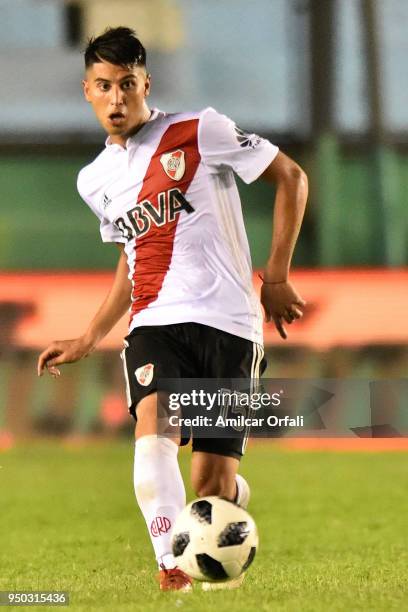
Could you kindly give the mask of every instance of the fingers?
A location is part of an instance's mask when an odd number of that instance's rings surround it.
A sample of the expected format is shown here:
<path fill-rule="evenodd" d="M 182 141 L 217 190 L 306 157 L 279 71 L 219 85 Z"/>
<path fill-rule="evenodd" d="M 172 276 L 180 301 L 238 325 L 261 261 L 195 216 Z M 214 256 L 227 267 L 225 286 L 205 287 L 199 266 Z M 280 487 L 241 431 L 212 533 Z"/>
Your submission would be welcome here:
<path fill-rule="evenodd" d="M 64 359 L 62 350 L 58 347 L 57 343 L 53 343 L 41 353 L 38 359 L 37 368 L 37 372 L 38 376 L 42 376 L 46 367 L 50 374 L 56 377 L 60 375 L 60 371 L 55 366 L 60 363 L 64 363 Z"/>
<path fill-rule="evenodd" d="M 287 333 L 282 321 L 281 317 L 275 316 L 273 318 L 275 326 L 282 339 L 287 339 Z"/>
<path fill-rule="evenodd" d="M 290 325 L 294 321 L 303 318 L 303 309 L 306 305 L 306 301 L 301 298 L 290 282 L 277 285 L 264 284 L 261 293 L 261 301 L 265 311 L 265 322 L 273 321 L 278 332 L 283 339 L 287 338 L 286 330 L 284 326 L 284 322 Z"/>
<path fill-rule="evenodd" d="M 303 312 L 298 308 L 292 304 L 291 311 L 295 319 L 299 319 L 303 317 Z"/>
<path fill-rule="evenodd" d="M 302 311 L 292 305 L 290 309 L 288 308 L 281 314 L 265 311 L 265 322 L 267 323 L 273 321 L 277 330 L 279 334 L 283 339 L 287 339 L 287 333 L 282 321 L 284 321 L 289 324 L 292 324 L 294 320 L 300 319 L 303 315 Z"/>
<path fill-rule="evenodd" d="M 54 366 L 51 366 L 47 365 L 47 369 L 50 375 L 51 375 L 55 378 L 59 377 L 61 374 L 60 370 Z"/>
<path fill-rule="evenodd" d="M 59 357 L 51 360 L 47 362 L 46 366 L 49 374 L 53 376 L 55 378 L 59 377 L 61 374 L 60 370 L 56 366 L 56 365 L 61 363 L 61 364 L 65 362 L 64 358 L 64 354 L 62 353 Z"/>
<path fill-rule="evenodd" d="M 66 352 L 62 352 L 57 355 L 58 356 L 52 358 L 48 360 L 46 365 L 48 369 L 51 367 L 61 364 L 66 363 L 67 359 L 67 357 Z"/>
<path fill-rule="evenodd" d="M 291 324 L 296 320 L 303 318 L 303 313 L 301 309 L 295 305 L 298 302 L 294 302 L 290 307 L 287 307 L 285 311 L 281 314 L 275 314 L 272 312 L 265 311 L 265 322 L 273 321 L 278 332 L 282 339 L 287 339 L 287 332 L 283 324 L 283 320 L 284 321 L 289 324 Z"/>
<path fill-rule="evenodd" d="M 299 319 L 303 317 L 303 313 L 299 308 L 295 308 L 297 307 L 293 305 L 292 306 L 287 308 L 285 312 L 282 316 L 284 317 L 286 322 L 290 324 L 295 320 Z"/>
<path fill-rule="evenodd" d="M 42 376 L 45 366 L 52 353 L 51 347 L 49 347 L 43 351 L 40 355 L 38 359 L 37 366 L 37 372 L 38 376 Z"/>
<path fill-rule="evenodd" d="M 289 324 L 291 324 L 292 323 L 294 319 L 293 315 L 289 311 L 285 311 L 282 316 L 283 319 Z"/>

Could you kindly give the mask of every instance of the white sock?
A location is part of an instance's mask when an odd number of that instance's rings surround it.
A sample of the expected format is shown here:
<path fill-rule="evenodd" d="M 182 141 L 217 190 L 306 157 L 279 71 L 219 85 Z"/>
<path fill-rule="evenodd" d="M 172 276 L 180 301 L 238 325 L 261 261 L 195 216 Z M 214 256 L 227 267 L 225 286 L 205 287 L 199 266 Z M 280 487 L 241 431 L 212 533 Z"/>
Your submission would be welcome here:
<path fill-rule="evenodd" d="M 235 497 L 234 502 L 246 509 L 249 503 L 250 497 L 250 490 L 249 486 L 247 482 L 240 474 L 236 474 L 235 480 L 237 488 Z"/>
<path fill-rule="evenodd" d="M 137 502 L 144 516 L 159 567 L 163 564 L 168 569 L 176 566 L 171 549 L 171 530 L 175 520 L 186 504 L 186 497 L 185 490 L 177 459 L 178 445 L 170 439 L 153 435 L 147 435 L 138 439 L 135 444 L 134 481 L 134 486 Z"/>

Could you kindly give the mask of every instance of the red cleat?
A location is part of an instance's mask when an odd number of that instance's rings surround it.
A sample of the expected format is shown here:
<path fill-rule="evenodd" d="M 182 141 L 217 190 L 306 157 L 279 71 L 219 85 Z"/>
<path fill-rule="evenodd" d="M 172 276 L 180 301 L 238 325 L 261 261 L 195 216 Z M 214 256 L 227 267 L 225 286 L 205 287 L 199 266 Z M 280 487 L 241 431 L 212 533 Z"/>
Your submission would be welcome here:
<path fill-rule="evenodd" d="M 159 582 L 160 590 L 165 591 L 179 591 L 188 592 L 192 590 L 192 581 L 190 577 L 177 567 L 172 569 L 167 569 L 162 566 L 162 568 L 159 572 L 156 578 Z"/>

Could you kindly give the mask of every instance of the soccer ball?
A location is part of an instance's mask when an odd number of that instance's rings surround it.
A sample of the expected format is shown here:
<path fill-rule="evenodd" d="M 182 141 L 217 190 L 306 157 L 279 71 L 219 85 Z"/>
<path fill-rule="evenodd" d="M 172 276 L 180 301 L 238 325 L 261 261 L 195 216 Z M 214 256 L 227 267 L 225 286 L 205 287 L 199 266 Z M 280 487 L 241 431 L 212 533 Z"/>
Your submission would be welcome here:
<path fill-rule="evenodd" d="M 257 529 L 254 521 L 247 511 L 230 501 L 214 496 L 208 496 L 194 501 L 188 504 L 179 515 L 174 525 L 172 533 L 172 548 L 177 566 L 192 578 L 203 581 L 222 581 L 238 577 L 247 569 L 254 559 L 258 544 L 258 538 Z"/>

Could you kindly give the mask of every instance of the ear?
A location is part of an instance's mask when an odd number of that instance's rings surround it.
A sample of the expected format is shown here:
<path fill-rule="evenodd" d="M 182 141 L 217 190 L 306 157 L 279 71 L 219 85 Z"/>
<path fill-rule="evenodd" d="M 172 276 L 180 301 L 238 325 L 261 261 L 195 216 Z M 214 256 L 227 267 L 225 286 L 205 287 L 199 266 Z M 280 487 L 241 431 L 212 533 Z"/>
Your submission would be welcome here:
<path fill-rule="evenodd" d="M 151 75 L 149 74 L 146 75 L 144 90 L 145 97 L 148 97 L 150 93 L 151 83 Z"/>
<path fill-rule="evenodd" d="M 87 102 L 91 102 L 90 96 L 89 93 L 89 82 L 86 80 L 82 80 L 82 84 L 84 96 Z"/>

